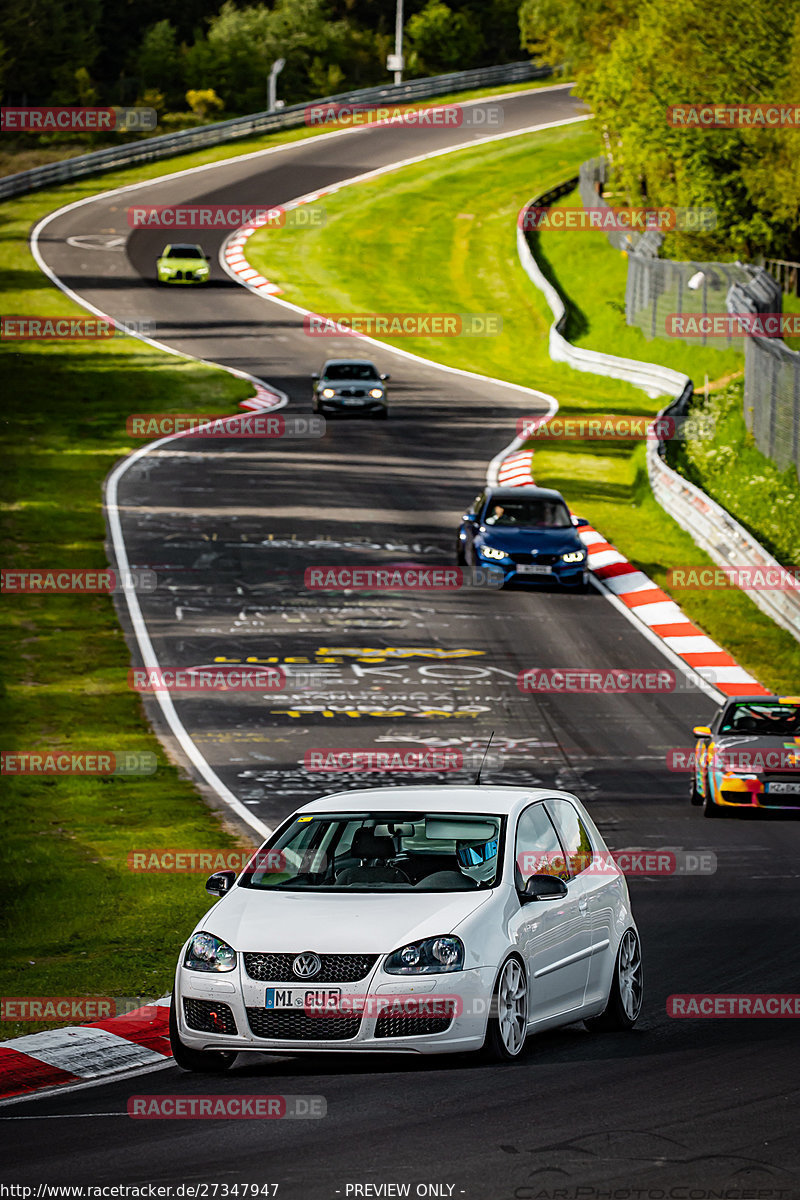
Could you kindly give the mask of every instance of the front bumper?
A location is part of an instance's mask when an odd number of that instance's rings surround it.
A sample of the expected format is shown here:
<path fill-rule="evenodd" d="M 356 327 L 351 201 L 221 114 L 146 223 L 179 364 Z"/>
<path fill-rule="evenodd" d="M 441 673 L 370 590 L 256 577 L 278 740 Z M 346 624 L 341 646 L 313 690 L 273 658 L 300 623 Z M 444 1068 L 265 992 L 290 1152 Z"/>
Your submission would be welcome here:
<path fill-rule="evenodd" d="M 225 1050 L 280 1053 L 331 1052 L 415 1053 L 420 1054 L 454 1053 L 478 1049 L 482 1047 L 497 968 L 483 967 L 413 980 L 383 973 L 379 964 L 361 982 L 341 985 L 341 1010 L 358 1007 L 349 997 L 368 997 L 366 1015 L 355 1014 L 346 1027 L 326 1025 L 329 1018 L 305 1015 L 305 1009 L 266 1010 L 266 989 L 297 988 L 297 984 L 253 980 L 245 972 L 242 954 L 237 955 L 237 968 L 224 976 L 212 976 L 178 967 L 175 982 L 175 998 L 180 1040 L 188 1047 L 200 1050 Z M 389 1036 L 379 1036 L 380 1030 L 387 1031 L 386 1019 L 379 1028 L 380 1010 L 391 1003 L 392 996 L 430 997 L 442 1005 L 452 998 L 456 1013 L 440 1032 L 407 1032 L 427 1024 L 423 1016 L 408 1016 L 389 1028 Z M 188 999 L 196 1025 L 199 1014 L 213 1002 L 218 1028 L 235 1026 L 235 1032 L 203 1031 L 189 1027 L 185 1003 Z M 288 1014 L 282 1022 L 287 1036 L 261 1036 L 266 1012 Z M 288 1027 L 302 1025 L 303 1036 L 291 1036 Z M 317 1022 L 320 1027 L 320 1036 L 314 1036 Z M 230 1016 L 220 1006 L 227 1006 Z"/>
<path fill-rule="evenodd" d="M 209 282 L 210 272 L 200 277 L 193 273 L 187 272 L 182 272 L 178 275 L 158 270 L 158 279 L 159 283 L 172 284 L 176 286 L 187 285 L 201 285 Z"/>
<path fill-rule="evenodd" d="M 486 557 L 478 552 L 478 565 L 483 568 L 491 567 L 502 570 L 504 574 L 504 584 L 511 583 L 536 587 L 557 585 L 566 588 L 578 588 L 588 582 L 588 569 L 586 563 L 565 564 L 559 563 L 551 564 L 551 571 L 546 574 L 533 574 L 518 570 L 520 566 L 526 564 L 510 563 Z"/>
<path fill-rule="evenodd" d="M 320 413 L 325 414 L 351 414 L 355 415 L 388 411 L 388 405 L 385 398 L 381 399 L 370 397 L 337 397 L 324 399 L 318 396 L 317 403 Z"/>
<path fill-rule="evenodd" d="M 745 810 L 784 811 L 800 811 L 800 775 L 785 774 L 779 779 L 764 778 L 747 779 L 737 776 L 715 772 L 711 800 L 721 808 Z M 796 787 L 796 791 L 772 790 L 776 784 L 780 790 L 783 786 Z"/>

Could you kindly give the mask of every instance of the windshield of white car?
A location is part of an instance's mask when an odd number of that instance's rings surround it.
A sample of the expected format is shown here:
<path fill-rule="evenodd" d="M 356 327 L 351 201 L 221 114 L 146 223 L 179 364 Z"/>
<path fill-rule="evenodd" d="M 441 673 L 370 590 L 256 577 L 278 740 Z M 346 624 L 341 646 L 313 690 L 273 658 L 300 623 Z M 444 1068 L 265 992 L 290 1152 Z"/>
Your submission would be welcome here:
<path fill-rule="evenodd" d="M 770 703 L 757 702 L 737 704 L 727 713 L 720 727 L 720 734 L 738 733 L 780 737 L 800 735 L 800 705 L 780 703 Z"/>
<path fill-rule="evenodd" d="M 238 881 L 240 886 L 257 889 L 329 892 L 395 892 L 399 891 L 458 892 L 494 887 L 500 881 L 505 818 L 495 815 L 437 812 L 301 813 L 258 851 Z"/>
<path fill-rule="evenodd" d="M 512 500 L 500 499 L 489 503 L 483 521 L 487 526 L 538 528 L 571 528 L 572 524 L 568 510 L 563 502 L 554 500 Z"/>
<path fill-rule="evenodd" d="M 202 259 L 205 257 L 202 251 L 199 247 L 191 245 L 172 245 L 169 250 L 166 257 L 171 258 L 198 259 Z"/>
<path fill-rule="evenodd" d="M 358 363 L 346 363 L 328 366 L 324 371 L 322 378 L 328 381 L 368 381 L 379 380 L 380 376 L 372 364 Z"/>

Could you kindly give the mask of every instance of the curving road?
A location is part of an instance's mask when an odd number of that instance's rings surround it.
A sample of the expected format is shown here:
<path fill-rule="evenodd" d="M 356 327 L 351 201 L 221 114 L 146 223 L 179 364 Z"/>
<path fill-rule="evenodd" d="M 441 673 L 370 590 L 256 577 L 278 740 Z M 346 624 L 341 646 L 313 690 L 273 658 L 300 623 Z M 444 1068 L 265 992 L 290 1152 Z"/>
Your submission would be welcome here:
<path fill-rule="evenodd" d="M 512 437 L 515 417 L 535 410 L 531 394 L 396 355 L 387 347 L 372 356 L 393 377 L 390 421 L 331 421 L 321 441 L 172 441 L 138 460 L 119 481 L 120 516 L 130 562 L 157 570 L 160 588 L 140 597 L 145 626 L 162 666 L 197 666 L 220 660 L 282 663 L 290 672 L 287 691 L 175 699 L 180 722 L 226 789 L 260 822 L 271 825 L 314 794 L 364 781 L 308 771 L 303 756 L 312 748 L 443 744 L 463 749 L 468 767 L 493 729 L 499 748 L 486 779 L 573 789 L 588 803 L 611 845 L 714 850 L 716 874 L 632 880 L 631 889 L 646 953 L 647 1009 L 634 1035 L 592 1036 L 579 1026 L 537 1038 L 513 1068 L 484 1068 L 466 1059 L 262 1058 L 209 1083 L 174 1069 L 2 1108 L 7 1143 L 3 1176 L 13 1183 L 280 1183 L 279 1196 L 381 1195 L 351 1187 L 372 1184 L 441 1184 L 443 1196 L 601 1198 L 602 1189 L 641 1189 L 642 1197 L 711 1189 L 760 1188 L 763 1198 L 800 1196 L 800 1170 L 792 1127 L 798 1092 L 790 1021 L 676 1021 L 665 1017 L 665 997 L 676 992 L 790 992 L 794 986 L 787 966 L 796 938 L 797 823 L 707 822 L 686 801 L 686 778 L 664 769 L 666 750 L 689 745 L 691 726 L 707 717 L 714 702 L 699 689 L 639 697 L 522 695 L 515 686 L 516 672 L 530 666 L 664 667 L 664 655 L 601 596 L 491 591 L 374 595 L 308 592 L 303 586 L 304 568 L 321 564 L 450 563 L 457 518 L 484 480 L 488 460 Z M 215 265 L 209 289 L 173 292 L 153 287 L 153 263 L 164 235 L 126 229 L 126 195 L 108 194 L 57 215 L 43 230 L 39 249 L 48 268 L 86 303 L 122 320 L 154 318 L 161 343 L 248 372 L 289 395 L 289 413 L 310 413 L 309 374 L 325 356 L 352 353 L 352 341 L 311 342 L 297 313 L 238 287 Z M 256 154 L 137 188 L 137 201 L 279 204 L 379 166 L 472 141 L 469 129 L 364 129 Z M 211 1092 L 322 1094 L 329 1109 L 325 1120 L 285 1122 L 131 1122 L 124 1113 L 128 1096 L 145 1092 L 199 1094 Z M 564 88 L 506 98 L 504 133 L 575 117 L 579 106 Z M 124 251 L 86 251 L 87 236 L 126 236 Z M 178 754 L 154 705 L 152 719 Z M 224 238 L 202 235 L 207 248 L 216 251 Z"/>

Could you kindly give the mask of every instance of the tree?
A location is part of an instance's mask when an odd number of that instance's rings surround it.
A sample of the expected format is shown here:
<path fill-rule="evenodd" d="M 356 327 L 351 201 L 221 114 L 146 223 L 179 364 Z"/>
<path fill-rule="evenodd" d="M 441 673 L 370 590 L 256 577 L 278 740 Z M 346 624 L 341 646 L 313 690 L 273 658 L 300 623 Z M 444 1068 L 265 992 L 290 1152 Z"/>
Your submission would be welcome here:
<path fill-rule="evenodd" d="M 140 89 L 154 89 L 168 94 L 180 92 L 180 55 L 175 27 L 169 20 L 162 20 L 147 28 L 135 57 L 135 69 L 140 81 Z"/>
<path fill-rule="evenodd" d="M 424 74 L 438 74 L 471 67 L 476 60 L 480 47 L 480 39 L 477 27 L 466 14 L 453 12 L 442 0 L 429 0 L 424 9 L 409 20 L 406 29 L 410 50 L 417 69 Z"/>

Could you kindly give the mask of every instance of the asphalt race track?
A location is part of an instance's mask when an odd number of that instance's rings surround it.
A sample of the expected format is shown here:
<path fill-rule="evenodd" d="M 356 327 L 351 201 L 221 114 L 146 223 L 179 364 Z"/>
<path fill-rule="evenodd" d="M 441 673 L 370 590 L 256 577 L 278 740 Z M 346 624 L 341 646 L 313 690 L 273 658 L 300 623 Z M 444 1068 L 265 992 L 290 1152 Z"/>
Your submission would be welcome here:
<path fill-rule="evenodd" d="M 611 847 L 663 847 L 716 854 L 716 873 L 632 879 L 630 887 L 645 954 L 646 1008 L 634 1034 L 592 1035 L 581 1025 L 531 1039 L 521 1061 L 510 1067 L 487 1067 L 468 1058 L 415 1059 L 344 1056 L 245 1059 L 221 1078 L 189 1076 L 173 1067 L 104 1085 L 3 1107 L 3 1179 L 11 1183 L 278 1183 L 278 1196 L 315 1199 L 360 1195 L 347 1185 L 440 1184 L 438 1195 L 490 1200 L 619 1196 L 690 1198 L 798 1197 L 796 1032 L 789 1020 L 674 1020 L 665 1015 L 670 994 L 795 992 L 799 824 L 785 820 L 708 822 L 687 803 L 687 776 L 666 770 L 667 749 L 691 745 L 691 726 L 710 718 L 715 701 L 698 688 L 640 696 L 522 694 L 516 672 L 532 666 L 668 667 L 672 664 L 600 595 L 490 590 L 342 595 L 303 587 L 308 565 L 452 564 L 457 519 L 484 481 L 488 461 L 513 437 L 515 417 L 534 411 L 530 396 L 395 355 L 389 348 L 366 353 L 392 375 L 390 420 L 329 420 L 323 440 L 173 442 L 141 459 L 120 481 L 120 510 L 130 562 L 157 571 L 160 587 L 139 598 L 149 634 L 163 667 L 195 667 L 219 661 L 281 664 L 290 671 L 286 690 L 175 698 L 181 721 L 220 779 L 256 817 L 271 827 L 298 804 L 335 788 L 402 782 L 395 776 L 346 777 L 308 770 L 303 757 L 313 748 L 446 745 L 464 751 L 465 771 L 430 781 L 466 781 L 492 729 L 497 747 L 485 781 L 572 789 L 587 803 Z M 84 300 L 118 319 L 154 319 L 159 340 L 178 350 L 247 371 L 289 395 L 287 414 L 310 415 L 310 374 L 325 357 L 353 353 L 353 341 L 309 339 L 300 316 L 238 286 L 215 263 L 224 234 L 198 236 L 214 258 L 211 284 L 201 289 L 159 290 L 153 283 L 155 259 L 168 236 L 127 229 L 124 196 L 100 197 L 51 221 L 39 245 L 47 265 Z M 370 169 L 482 136 L 484 129 L 361 129 L 137 189 L 137 201 L 278 204 Z M 212 1092 L 323 1095 L 328 1116 L 310 1121 L 131 1121 L 125 1107 L 131 1094 Z M 566 90 L 527 93 L 504 101 L 506 132 L 566 119 L 581 111 Z M 124 250 L 90 251 L 66 240 L 99 234 L 127 236 Z"/>

